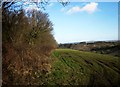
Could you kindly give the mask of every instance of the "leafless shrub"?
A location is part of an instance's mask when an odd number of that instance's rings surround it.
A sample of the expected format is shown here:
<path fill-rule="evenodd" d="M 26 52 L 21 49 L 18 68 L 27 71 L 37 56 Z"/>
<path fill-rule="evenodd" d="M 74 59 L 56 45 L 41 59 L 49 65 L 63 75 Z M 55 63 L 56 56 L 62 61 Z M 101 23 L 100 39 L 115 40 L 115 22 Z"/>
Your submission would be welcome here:
<path fill-rule="evenodd" d="M 56 41 L 55 41 L 53 36 L 52 33 L 53 28 L 52 27 L 52 23 L 49 21 L 48 16 L 48 15 L 41 12 L 35 11 L 30 12 L 26 13 L 22 10 L 17 14 L 13 12 L 9 12 L 9 10 L 5 10 L 3 14 L 3 31 L 2 30 L 3 36 L 3 84 L 19 85 L 42 84 L 42 80 L 40 80 L 41 77 L 39 76 L 43 75 L 43 76 L 50 72 L 51 68 L 50 62 L 50 58 L 49 57 L 52 50 L 55 49 L 56 45 Z"/>

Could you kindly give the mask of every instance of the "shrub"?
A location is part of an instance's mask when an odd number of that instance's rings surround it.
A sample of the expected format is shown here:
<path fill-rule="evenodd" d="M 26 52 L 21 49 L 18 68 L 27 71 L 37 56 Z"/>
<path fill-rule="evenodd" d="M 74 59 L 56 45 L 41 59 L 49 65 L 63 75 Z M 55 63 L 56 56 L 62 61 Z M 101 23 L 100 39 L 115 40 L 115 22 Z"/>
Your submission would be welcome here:
<path fill-rule="evenodd" d="M 56 42 L 53 37 L 52 32 L 53 29 L 51 21 L 48 19 L 48 15 L 39 11 L 34 11 L 36 10 L 26 13 L 26 12 L 22 10 L 18 13 L 13 12 L 8 10 L 5 10 L 3 14 L 3 23 L 2 21 L 3 29 L 2 33 L 3 35 L 3 48 L 2 46 L 3 52 L 3 84 L 19 85 L 38 84 L 43 84 L 40 76 L 49 73 L 51 68 L 49 54 L 50 56 L 51 51 L 56 48 Z"/>

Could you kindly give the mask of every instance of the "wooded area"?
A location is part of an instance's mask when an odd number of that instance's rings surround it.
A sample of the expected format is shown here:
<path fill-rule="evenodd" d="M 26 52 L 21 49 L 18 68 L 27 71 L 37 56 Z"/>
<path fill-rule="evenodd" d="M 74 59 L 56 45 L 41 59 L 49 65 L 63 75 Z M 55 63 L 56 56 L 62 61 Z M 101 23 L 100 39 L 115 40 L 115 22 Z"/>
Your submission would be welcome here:
<path fill-rule="evenodd" d="M 50 72 L 51 67 L 50 62 L 50 57 L 49 57 L 52 50 L 55 49 L 57 44 L 53 36 L 52 29 L 53 31 L 53 26 L 51 21 L 49 19 L 47 14 L 40 11 L 35 10 L 29 11 L 25 11 L 23 8 L 15 9 L 17 3 L 11 2 L 4 2 L 2 5 L 2 56 L 3 54 L 2 63 L 3 61 L 2 65 L 3 71 L 2 69 L 3 77 L 3 84 L 15 85 L 16 84 L 26 85 L 31 84 L 37 84 L 38 81 L 34 80 L 36 78 L 36 74 L 44 74 L 44 75 Z"/>

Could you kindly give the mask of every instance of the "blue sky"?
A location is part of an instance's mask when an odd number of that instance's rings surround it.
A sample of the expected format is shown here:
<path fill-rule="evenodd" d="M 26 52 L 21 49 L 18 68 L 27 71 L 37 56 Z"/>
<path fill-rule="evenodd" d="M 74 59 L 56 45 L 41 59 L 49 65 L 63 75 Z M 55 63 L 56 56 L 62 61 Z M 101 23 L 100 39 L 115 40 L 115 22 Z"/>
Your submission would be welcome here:
<path fill-rule="evenodd" d="M 72 2 L 68 5 L 65 7 L 63 7 L 60 3 L 54 2 L 55 3 L 50 3 L 46 8 L 45 13 L 46 11 L 49 15 L 49 19 L 52 21 L 54 29 L 53 33 L 55 38 L 58 43 L 63 43 L 87 41 L 95 41 L 112 40 L 117 40 L 118 38 L 118 3 L 116 2 L 80 2 Z"/>

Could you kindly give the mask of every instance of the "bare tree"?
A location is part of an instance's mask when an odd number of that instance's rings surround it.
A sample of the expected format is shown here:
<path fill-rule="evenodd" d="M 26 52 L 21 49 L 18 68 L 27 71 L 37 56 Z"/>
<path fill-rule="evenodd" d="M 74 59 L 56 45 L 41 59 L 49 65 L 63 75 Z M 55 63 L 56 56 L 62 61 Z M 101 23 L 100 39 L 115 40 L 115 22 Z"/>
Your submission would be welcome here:
<path fill-rule="evenodd" d="M 2 64 L 3 70 L 3 84 L 8 84 L 12 85 L 21 84 L 25 85 L 32 84 L 41 84 L 42 82 L 37 80 L 36 73 L 42 74 L 42 76 L 44 72 L 45 74 L 50 72 L 51 64 L 50 66 L 49 56 L 51 52 L 56 46 L 56 42 L 52 34 L 53 26 L 52 28 L 52 23 L 48 18 L 48 14 L 44 13 L 35 10 L 31 12 L 26 13 L 24 10 L 19 10 L 18 12 L 14 11 L 16 10 L 4 9 L 3 13 L 2 22 L 2 26 L 3 30 L 2 32 L 3 38 L 2 36 L 3 43 L 2 41 L 3 47 L 2 46 L 3 56 L 3 66 Z M 36 79 L 35 81 L 33 80 Z"/>

